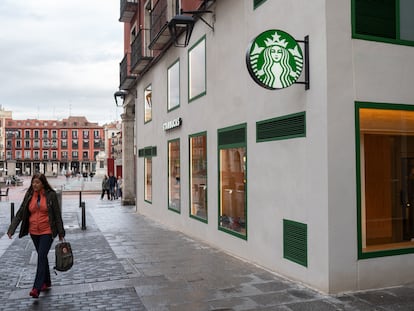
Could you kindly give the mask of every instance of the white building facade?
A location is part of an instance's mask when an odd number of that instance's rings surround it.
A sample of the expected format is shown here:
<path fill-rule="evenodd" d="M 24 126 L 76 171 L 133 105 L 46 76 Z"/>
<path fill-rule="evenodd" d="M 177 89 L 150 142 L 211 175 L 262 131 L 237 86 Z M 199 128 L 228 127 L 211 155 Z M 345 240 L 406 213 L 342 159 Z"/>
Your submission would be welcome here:
<path fill-rule="evenodd" d="M 126 105 L 135 104 L 136 186 L 136 202 L 138 211 L 175 229 L 284 276 L 329 293 L 393 286 L 414 280 L 414 162 L 414 61 L 414 23 L 409 17 L 414 11 L 414 6 L 410 0 L 387 1 L 391 6 L 363 0 L 345 1 L 228 0 L 224 1 L 199 1 L 203 19 L 197 19 L 188 46 L 178 47 L 171 45 L 160 53 L 153 50 L 155 61 L 135 78 L 134 95 L 126 98 Z M 266 73 L 264 52 L 272 46 L 273 66 L 280 61 L 275 55 L 288 49 L 289 77 L 283 82 L 283 67 L 273 67 Z M 175 13 L 170 7 L 184 6 L 187 1 L 166 1 L 171 14 L 167 19 L 169 26 Z M 140 16 L 154 12 L 158 1 L 148 1 Z M 297 40 L 298 48 L 294 48 L 286 34 Z"/>

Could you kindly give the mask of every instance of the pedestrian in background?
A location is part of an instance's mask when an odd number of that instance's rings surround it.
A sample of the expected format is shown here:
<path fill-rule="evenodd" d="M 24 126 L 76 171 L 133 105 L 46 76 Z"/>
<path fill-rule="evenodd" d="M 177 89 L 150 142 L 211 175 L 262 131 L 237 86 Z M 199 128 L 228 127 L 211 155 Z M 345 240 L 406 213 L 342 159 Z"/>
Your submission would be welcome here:
<path fill-rule="evenodd" d="M 116 189 L 117 187 L 117 180 L 115 176 L 114 176 L 112 172 L 110 172 L 109 175 L 109 184 L 111 200 L 116 199 L 117 199 Z"/>
<path fill-rule="evenodd" d="M 105 194 L 106 193 L 107 193 L 107 197 L 109 201 L 110 199 L 110 191 L 109 180 L 107 176 L 105 175 L 102 181 L 102 191 L 101 198 L 102 200 Z"/>
<path fill-rule="evenodd" d="M 38 298 L 41 291 L 48 290 L 51 286 L 51 279 L 48 258 L 48 254 L 54 239 L 58 234 L 60 240 L 64 240 L 65 232 L 61 214 L 61 209 L 57 195 L 48 182 L 44 174 L 36 173 L 31 180 L 31 184 L 24 197 L 21 205 L 10 225 L 7 232 L 8 237 L 11 239 L 17 227 L 21 223 L 19 238 L 30 234 L 32 240 L 38 255 L 37 262 L 37 268 L 33 288 L 28 295 L 34 298 Z"/>
<path fill-rule="evenodd" d="M 118 176 L 117 181 L 117 197 L 120 198 L 122 197 L 122 187 L 123 181 L 121 177 L 122 176 Z"/>

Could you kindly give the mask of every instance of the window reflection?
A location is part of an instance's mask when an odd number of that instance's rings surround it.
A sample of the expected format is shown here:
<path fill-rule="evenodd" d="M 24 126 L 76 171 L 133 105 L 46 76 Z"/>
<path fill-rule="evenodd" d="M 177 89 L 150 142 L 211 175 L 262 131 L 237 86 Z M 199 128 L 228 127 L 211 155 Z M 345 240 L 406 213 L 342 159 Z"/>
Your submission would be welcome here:
<path fill-rule="evenodd" d="M 220 149 L 220 191 L 221 195 L 220 206 L 220 226 L 224 228 L 232 230 L 244 235 L 246 234 L 246 203 L 245 188 L 246 178 L 245 174 L 246 170 L 246 147 L 242 147 L 238 148 Z"/>
<path fill-rule="evenodd" d="M 180 187 L 181 182 L 180 169 L 180 140 L 169 141 L 168 146 L 168 190 L 169 208 L 180 212 Z"/>
<path fill-rule="evenodd" d="M 191 215 L 202 219 L 207 220 L 207 139 L 206 135 L 203 134 L 198 136 L 194 136 L 190 138 L 190 179 L 191 190 L 190 205 L 191 206 L 190 213 Z"/>

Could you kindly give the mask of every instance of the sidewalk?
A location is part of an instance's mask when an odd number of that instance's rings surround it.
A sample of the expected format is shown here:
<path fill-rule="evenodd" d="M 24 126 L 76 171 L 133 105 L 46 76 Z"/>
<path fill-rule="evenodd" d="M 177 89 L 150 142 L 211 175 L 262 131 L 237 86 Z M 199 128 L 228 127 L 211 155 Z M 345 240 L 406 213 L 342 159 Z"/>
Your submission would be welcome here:
<path fill-rule="evenodd" d="M 16 187 L 11 190 L 10 202 L 0 202 L 0 310 L 144 310 L 171 311 L 238 310 L 266 310 L 289 311 L 312 310 L 318 311 L 343 310 L 414 310 L 414 285 L 371 291 L 356 292 L 337 296 L 325 295 L 296 283 L 287 280 L 251 264 L 247 263 L 162 225 L 137 213 L 134 206 L 122 206 L 120 201 L 100 200 L 100 194 L 82 194 L 86 207 L 86 230 L 81 230 L 81 212 L 78 194 L 63 192 L 63 217 L 68 241 L 72 243 L 76 265 L 69 271 L 52 276 L 52 290 L 42 293 L 39 299 L 32 299 L 28 294 L 32 286 L 36 266 L 36 254 L 30 238 L 17 239 L 18 234 L 11 240 L 4 234 L 10 221 L 10 205 L 14 199 L 17 209 L 28 183 L 22 187 Z M 54 264 L 54 246 L 49 255 L 50 267 Z"/>

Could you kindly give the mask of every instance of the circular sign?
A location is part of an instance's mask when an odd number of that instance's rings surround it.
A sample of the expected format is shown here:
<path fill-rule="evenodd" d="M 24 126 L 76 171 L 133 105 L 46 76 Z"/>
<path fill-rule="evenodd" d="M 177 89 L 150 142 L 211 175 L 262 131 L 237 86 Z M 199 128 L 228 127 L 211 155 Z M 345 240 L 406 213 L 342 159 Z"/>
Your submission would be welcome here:
<path fill-rule="evenodd" d="M 246 57 L 246 64 L 250 74 L 256 83 L 265 88 L 274 90 L 288 87 L 296 82 L 302 72 L 303 64 L 303 54 L 300 47 L 294 38 L 284 31 L 278 30 L 268 30 L 263 32 L 253 39 L 247 50 Z"/>

